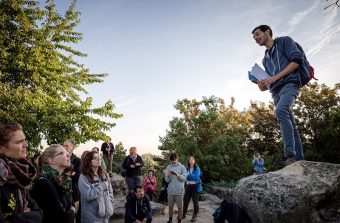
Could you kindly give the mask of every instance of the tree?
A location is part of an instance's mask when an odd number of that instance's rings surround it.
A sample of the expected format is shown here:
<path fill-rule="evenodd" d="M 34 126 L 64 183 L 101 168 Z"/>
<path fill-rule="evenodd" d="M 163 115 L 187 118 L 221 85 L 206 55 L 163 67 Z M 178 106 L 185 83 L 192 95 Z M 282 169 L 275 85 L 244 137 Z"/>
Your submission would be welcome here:
<path fill-rule="evenodd" d="M 330 8 L 331 8 L 331 12 L 334 8 L 338 7 L 339 9 L 340 5 L 339 0 L 333 0 L 333 2 L 328 5 L 323 9 L 326 10 Z M 328 0 L 325 1 L 328 2 Z"/>
<path fill-rule="evenodd" d="M 336 84 L 334 88 L 330 88 L 324 84 L 320 85 L 313 83 L 308 87 L 302 88 L 294 110 L 297 118 L 296 118 L 304 148 L 306 159 L 320 161 L 340 163 L 340 158 L 338 150 L 340 146 L 337 133 L 339 133 L 340 126 L 338 117 L 340 110 L 340 97 L 339 93 L 340 87 L 340 83 Z"/>
<path fill-rule="evenodd" d="M 166 135 L 160 138 L 161 145 L 158 149 L 163 150 L 162 154 L 167 158 L 169 153 L 173 151 L 177 152 L 180 156 L 180 161 L 185 164 L 187 156 L 191 155 L 195 156 L 201 168 L 204 172 L 206 181 L 217 180 L 225 180 L 238 179 L 246 174 L 249 174 L 249 152 L 245 144 L 248 132 L 249 124 L 249 119 L 246 113 L 239 112 L 233 107 L 234 101 L 233 98 L 230 106 L 226 107 L 223 100 L 213 96 L 209 98 L 203 97 L 202 101 L 184 99 L 176 102 L 175 107 L 180 113 L 181 117 L 175 117 L 169 123 L 169 130 L 166 131 Z"/>
<path fill-rule="evenodd" d="M 104 139 L 106 131 L 116 126 L 112 119 L 121 118 L 120 114 L 114 113 L 114 104 L 109 100 L 101 107 L 93 108 L 91 96 L 85 98 L 80 94 L 88 94 L 84 86 L 102 82 L 105 74 L 91 74 L 85 66 L 76 61 L 74 57 L 83 57 L 87 55 L 74 49 L 70 46 L 82 40 L 82 34 L 73 30 L 79 22 L 78 16 L 79 12 L 75 11 L 76 0 L 72 3 L 63 17 L 55 9 L 56 5 L 53 0 L 47 2 L 45 6 L 40 5 L 38 1 L 13 0 L 9 1 L 0 1 L 0 90 L 1 94 L 0 101 L 0 120 L 6 122 L 20 122 L 23 126 L 30 146 L 37 148 L 42 140 L 46 139 L 48 144 L 59 143 L 66 138 L 73 138 L 80 144 L 92 139 L 96 141 Z M 106 117 L 105 121 L 100 118 Z"/>
<path fill-rule="evenodd" d="M 275 162 L 282 156 L 283 152 L 280 132 L 279 125 L 275 116 L 274 111 L 274 106 L 272 102 L 268 105 L 258 102 L 251 102 L 251 106 L 248 112 L 251 118 L 251 127 L 249 137 L 247 141 L 247 146 L 249 150 L 253 150 L 253 153 L 259 152 L 265 160 L 267 169 L 272 169 Z"/>
<path fill-rule="evenodd" d="M 117 173 L 118 174 L 120 173 L 120 169 L 121 165 L 125 159 L 127 150 L 124 147 L 122 143 L 123 142 L 119 142 L 119 143 L 115 145 L 115 151 L 113 155 L 112 162 L 112 168 L 113 172 Z"/>

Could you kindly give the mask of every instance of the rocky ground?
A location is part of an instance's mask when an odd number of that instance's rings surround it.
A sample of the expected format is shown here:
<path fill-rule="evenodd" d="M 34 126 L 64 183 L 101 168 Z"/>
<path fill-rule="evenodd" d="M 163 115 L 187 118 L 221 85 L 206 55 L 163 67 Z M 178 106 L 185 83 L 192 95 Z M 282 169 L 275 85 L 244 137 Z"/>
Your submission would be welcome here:
<path fill-rule="evenodd" d="M 212 215 L 217 207 L 219 207 L 219 206 L 222 201 L 221 199 L 214 195 L 208 194 L 203 194 L 202 197 L 204 201 L 200 201 L 199 206 L 200 204 L 200 209 L 197 221 L 197 223 L 206 223 L 213 222 L 213 218 Z M 152 222 L 155 223 L 166 223 L 168 219 L 168 207 L 166 206 L 164 207 L 163 207 L 162 211 L 155 211 L 157 212 L 154 217 Z M 187 223 L 190 222 L 193 211 L 193 206 L 191 201 L 188 210 L 187 218 L 181 222 Z M 111 223 L 124 223 L 124 219 L 120 218 L 118 219 L 113 219 L 109 222 Z M 173 218 L 175 219 L 177 215 L 177 210 Z M 172 221 L 174 222 L 176 223 L 176 221 Z"/>

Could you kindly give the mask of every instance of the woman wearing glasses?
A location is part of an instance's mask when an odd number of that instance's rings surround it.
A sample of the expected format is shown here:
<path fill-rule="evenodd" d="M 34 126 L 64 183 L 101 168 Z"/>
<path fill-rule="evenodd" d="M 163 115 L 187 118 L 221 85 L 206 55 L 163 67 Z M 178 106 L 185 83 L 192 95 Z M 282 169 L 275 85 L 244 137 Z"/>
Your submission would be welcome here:
<path fill-rule="evenodd" d="M 30 193 L 33 199 L 35 199 L 38 204 L 43 210 L 43 223 L 58 223 L 62 222 L 69 223 L 73 223 L 75 218 L 76 211 L 72 199 L 72 182 L 70 177 L 63 171 L 70 166 L 70 155 L 62 145 L 50 145 L 38 158 L 37 162 L 40 172 L 40 176 L 34 184 Z"/>
<path fill-rule="evenodd" d="M 37 223 L 42 221 L 42 211 L 38 206 L 35 201 L 31 199 L 28 193 L 28 189 L 32 184 L 33 178 L 36 173 L 36 168 L 27 160 L 27 148 L 28 146 L 25 140 L 25 136 L 23 132 L 21 124 L 8 124 L 0 123 L 0 222 L 16 222 Z"/>
<path fill-rule="evenodd" d="M 81 223 L 107 223 L 112 215 L 113 213 L 113 196 L 112 187 L 108 176 L 102 168 L 101 165 L 101 158 L 98 153 L 94 151 L 89 151 L 84 157 L 81 164 L 81 173 L 78 184 L 80 192 L 81 198 Z"/>

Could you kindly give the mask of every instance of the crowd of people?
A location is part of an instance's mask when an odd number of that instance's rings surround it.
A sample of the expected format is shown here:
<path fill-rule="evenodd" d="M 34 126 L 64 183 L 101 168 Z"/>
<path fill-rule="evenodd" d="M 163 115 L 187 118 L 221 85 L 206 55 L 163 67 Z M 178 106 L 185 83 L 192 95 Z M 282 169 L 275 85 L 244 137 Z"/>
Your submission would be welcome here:
<path fill-rule="evenodd" d="M 84 151 L 80 159 L 74 154 L 75 142 L 69 138 L 61 144 L 54 144 L 45 149 L 41 154 L 32 160 L 28 158 L 26 139 L 21 124 L 0 124 L 0 222 L 37 222 L 49 223 L 58 222 L 73 223 L 77 222 L 88 223 L 107 223 L 114 212 L 113 205 L 114 198 L 110 177 L 113 168 L 106 165 L 112 165 L 112 155 L 114 151 L 114 146 L 110 139 L 104 142 L 100 153 L 99 148 L 95 147 L 88 151 Z M 126 199 L 125 210 L 125 223 L 147 223 L 152 222 L 152 212 L 150 201 L 158 201 L 169 206 L 169 223 L 172 222 L 174 204 L 178 209 L 177 223 L 185 218 L 190 200 L 193 199 L 194 211 L 191 221 L 196 222 L 199 209 L 198 197 L 202 190 L 201 171 L 192 155 L 188 159 L 187 166 L 182 165 L 178 160 L 179 156 L 175 153 L 170 154 L 170 163 L 164 171 L 164 176 L 162 180 L 162 188 L 157 200 L 156 190 L 158 185 L 154 170 L 149 170 L 143 180 L 141 167 L 145 166 L 142 157 L 137 154 L 137 147 L 130 147 L 130 153 L 124 160 L 122 165 L 126 170 L 126 181 L 129 191 Z"/>

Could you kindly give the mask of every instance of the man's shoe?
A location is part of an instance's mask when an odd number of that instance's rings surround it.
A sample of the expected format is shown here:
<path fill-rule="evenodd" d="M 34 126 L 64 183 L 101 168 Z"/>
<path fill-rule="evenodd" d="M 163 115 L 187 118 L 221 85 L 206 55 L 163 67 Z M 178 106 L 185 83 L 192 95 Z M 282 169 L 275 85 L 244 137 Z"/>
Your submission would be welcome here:
<path fill-rule="evenodd" d="M 295 160 L 294 156 L 286 155 L 288 156 L 285 156 L 282 160 L 278 161 L 276 165 L 278 169 L 281 169 L 295 162 Z"/>

